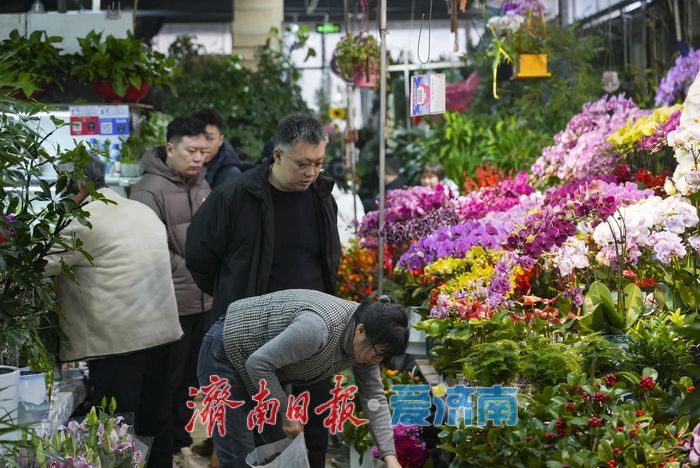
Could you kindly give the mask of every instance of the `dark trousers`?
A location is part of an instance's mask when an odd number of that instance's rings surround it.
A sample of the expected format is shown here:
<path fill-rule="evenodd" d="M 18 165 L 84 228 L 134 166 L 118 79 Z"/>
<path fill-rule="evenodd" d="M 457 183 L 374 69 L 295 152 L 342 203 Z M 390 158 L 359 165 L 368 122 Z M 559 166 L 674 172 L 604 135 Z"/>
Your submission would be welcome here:
<path fill-rule="evenodd" d="M 193 409 L 187 408 L 187 402 L 193 400 L 189 395 L 189 387 L 198 388 L 197 371 L 197 361 L 203 338 L 209 327 L 211 320 L 210 312 L 179 317 L 181 327 L 184 333 L 183 337 L 174 344 L 174 350 L 171 363 L 170 387 L 174 392 L 172 403 L 173 424 L 172 429 L 172 445 L 173 453 L 179 452 L 182 447 L 188 447 L 193 443 L 190 435 L 185 429 L 193 414 Z"/>
<path fill-rule="evenodd" d="M 333 387 L 333 382 L 330 378 L 306 385 L 294 385 L 291 392 L 296 395 L 308 390 L 310 394 L 310 400 L 308 408 L 308 415 L 309 419 L 304 428 L 304 436 L 306 445 L 308 452 L 308 459 L 311 468 L 324 468 L 326 453 L 328 445 L 329 433 L 327 428 L 323 426 L 323 420 L 328 416 L 328 412 L 321 413 L 320 415 L 315 413 L 314 409 L 330 400 L 332 396 L 330 392 Z"/>
<path fill-rule="evenodd" d="M 134 412 L 134 429 L 136 434 L 154 437 L 148 461 L 148 467 L 167 468 L 172 467 L 172 441 L 171 436 L 172 420 L 171 416 L 172 394 L 168 383 L 173 343 L 120 356 L 102 358 L 88 361 L 88 365 L 92 387 L 90 399 L 94 405 L 99 405 L 104 396 L 109 401 L 113 396 L 116 400 L 118 413 Z"/>

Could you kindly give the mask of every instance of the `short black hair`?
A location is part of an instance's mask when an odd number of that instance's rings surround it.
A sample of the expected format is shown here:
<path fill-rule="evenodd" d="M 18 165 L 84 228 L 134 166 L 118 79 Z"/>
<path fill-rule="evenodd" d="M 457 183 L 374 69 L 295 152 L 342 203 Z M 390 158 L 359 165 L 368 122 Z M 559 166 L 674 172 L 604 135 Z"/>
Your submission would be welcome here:
<path fill-rule="evenodd" d="M 86 165 L 85 170 L 85 175 L 88 180 L 93 182 L 95 190 L 106 187 L 105 178 L 105 165 L 99 156 L 95 155 L 92 158 L 91 162 Z"/>
<path fill-rule="evenodd" d="M 191 117 L 177 117 L 167 125 L 167 143 L 178 144 L 181 140 L 183 136 L 191 137 L 206 134 L 206 126 L 201 120 Z"/>
<path fill-rule="evenodd" d="M 385 159 L 385 173 L 387 174 L 400 175 L 401 163 L 400 157 L 387 155 Z"/>
<path fill-rule="evenodd" d="M 354 313 L 354 317 L 356 325 L 363 324 L 368 342 L 375 346 L 386 346 L 382 354 L 385 357 L 397 356 L 405 353 L 408 342 L 410 330 L 408 313 L 403 306 L 389 301 L 370 301 L 361 303 Z"/>
<path fill-rule="evenodd" d="M 224 127 L 223 119 L 221 114 L 211 109 L 201 109 L 196 112 L 192 114 L 192 117 L 197 119 L 201 121 L 206 125 L 212 125 L 216 127 L 221 131 L 223 131 Z"/>
<path fill-rule="evenodd" d="M 275 134 L 272 139 L 276 148 L 279 147 L 290 147 L 300 141 L 313 145 L 317 145 L 323 142 L 328 142 L 328 135 L 320 122 L 310 114 L 297 113 L 283 117 L 279 122 Z"/>
<path fill-rule="evenodd" d="M 445 172 L 444 168 L 441 164 L 434 162 L 427 162 L 424 166 L 422 174 L 434 174 L 438 179 L 440 181 L 444 180 L 445 176 Z"/>

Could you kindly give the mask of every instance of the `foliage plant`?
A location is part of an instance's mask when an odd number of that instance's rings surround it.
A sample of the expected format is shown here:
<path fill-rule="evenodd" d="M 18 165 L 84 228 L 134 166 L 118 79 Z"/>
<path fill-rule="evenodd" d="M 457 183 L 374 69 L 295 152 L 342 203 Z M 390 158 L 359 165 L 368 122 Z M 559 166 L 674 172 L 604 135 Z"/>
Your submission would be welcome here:
<path fill-rule="evenodd" d="M 0 42 L 0 55 L 13 57 L 16 62 L 17 66 L 6 78 L 16 83 L 17 87 L 21 89 L 25 96 L 30 96 L 36 91 L 44 90 L 47 86 L 56 85 L 60 86 L 69 71 L 68 57 L 60 54 L 61 50 L 57 46 L 63 39 L 59 36 L 50 36 L 44 31 L 34 31 L 26 37 L 22 36 L 16 29 L 11 31 L 8 38 Z"/>
<path fill-rule="evenodd" d="M 139 123 L 138 134 L 132 133 L 122 143 L 121 148 L 120 161 L 124 163 L 137 163 L 149 148 L 163 144 L 166 140 L 166 131 L 170 118 L 168 115 L 158 112 L 151 112 Z"/>
<path fill-rule="evenodd" d="M 439 448 L 454 453 L 456 457 L 451 466 L 459 467 L 478 466 L 492 466 L 575 468 L 607 466 L 681 466 L 679 462 L 685 459 L 690 444 L 692 425 L 688 417 L 668 410 L 672 405 L 681 403 L 688 393 L 689 379 L 685 378 L 675 384 L 672 394 L 663 390 L 655 383 L 656 373 L 653 369 L 645 369 L 642 374 L 624 372 L 597 377 L 590 377 L 582 373 L 569 373 L 565 382 L 552 386 L 548 386 L 531 394 L 519 393 L 519 423 L 513 427 L 488 425 L 484 427 L 468 426 L 450 427 L 444 426 L 440 436 L 443 441 Z"/>
<path fill-rule="evenodd" d="M 345 81 L 352 81 L 355 67 L 360 66 L 368 78 L 372 70 L 377 70 L 379 66 L 380 56 L 380 47 L 375 36 L 365 33 L 360 33 L 355 35 L 349 34 L 343 37 L 338 43 L 335 50 L 334 55 L 339 74 Z"/>
<path fill-rule="evenodd" d="M 104 38 L 102 33 L 98 33 L 93 30 L 84 37 L 78 39 L 81 51 L 71 72 L 76 78 L 88 81 L 97 80 L 111 80 L 114 91 L 119 97 L 123 97 L 131 85 L 138 90 L 145 81 L 151 87 L 159 85 L 167 86 L 174 92 L 173 78 L 177 72 L 174 59 L 166 56 L 152 49 L 129 31 L 126 38 L 117 38 L 111 35 Z"/>
<path fill-rule="evenodd" d="M 496 384 L 508 385 L 514 381 L 520 371 L 522 350 L 520 343 L 507 339 L 501 339 L 477 344 L 471 347 L 464 359 L 465 363 L 463 369 L 464 376 L 471 385 L 490 386 Z"/>
<path fill-rule="evenodd" d="M 171 50 L 171 58 L 177 57 L 182 73 L 174 80 L 176 88 L 188 90 L 174 100 L 165 92 L 153 97 L 153 103 L 161 110 L 171 115 L 188 115 L 204 107 L 214 108 L 224 116 L 224 133 L 239 153 L 244 153 L 254 159 L 258 158 L 266 141 L 271 138 L 280 119 L 287 114 L 297 112 L 310 112 L 301 95 L 301 89 L 298 83 L 301 77 L 301 72 L 290 58 L 290 51 L 284 47 L 278 30 L 273 28 L 267 41 L 256 52 L 257 65 L 252 69 L 246 67 L 239 55 L 204 55 L 196 45 L 182 46 Z"/>
<path fill-rule="evenodd" d="M 41 143 L 48 137 L 37 133 L 37 113 L 47 110 L 43 106 L 18 102 L 4 94 L 0 94 L 0 104 L 5 110 L 0 116 L 0 359 L 4 364 L 17 365 L 21 356 L 28 356 L 36 362 L 45 352 L 38 334 L 49 325 L 50 317 L 60 312 L 52 279 L 42 276 L 47 256 L 54 250 L 79 251 L 91 258 L 82 248 L 80 239 L 63 239 L 60 234 L 72 221 L 89 225 L 86 212 L 71 198 L 75 193 L 74 182 L 84 180 L 84 168 L 93 158 L 84 146 L 79 144 L 74 149 L 55 152 L 45 149 Z M 49 168 L 57 173 L 56 181 L 41 179 L 43 171 Z M 88 192 L 96 199 L 104 198 L 88 184 Z M 3 65 L 0 61 L 0 83 L 5 81 L 2 75 Z M 64 123 L 54 118 L 54 122 L 58 127 Z"/>
<path fill-rule="evenodd" d="M 574 347 L 560 342 L 553 342 L 548 336 L 528 341 L 527 352 L 522 355 L 520 366 L 520 376 L 528 382 L 540 386 L 553 385 L 566 380 L 566 376 L 571 372 L 580 372 L 582 357 Z"/>

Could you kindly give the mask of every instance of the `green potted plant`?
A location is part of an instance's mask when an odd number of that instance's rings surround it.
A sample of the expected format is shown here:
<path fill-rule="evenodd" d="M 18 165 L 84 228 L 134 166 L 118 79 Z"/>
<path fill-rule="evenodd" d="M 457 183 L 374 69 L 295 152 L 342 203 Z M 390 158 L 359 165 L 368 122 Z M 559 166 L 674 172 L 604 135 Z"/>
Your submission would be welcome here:
<path fill-rule="evenodd" d="M 356 35 L 348 34 L 339 41 L 336 47 L 332 61 L 332 67 L 335 72 L 346 81 L 351 82 L 357 86 L 371 88 L 376 87 L 380 56 L 380 48 L 376 38 L 372 35 L 364 33 Z"/>
<path fill-rule="evenodd" d="M 13 57 L 16 65 L 6 77 L 18 86 L 17 96 L 24 99 L 39 98 L 49 86 L 57 86 L 61 88 L 61 84 L 69 69 L 68 55 L 60 55 L 60 49 L 54 45 L 63 41 L 61 36 L 50 36 L 44 31 L 35 31 L 25 37 L 21 35 L 17 30 L 13 30 L 7 39 L 0 42 L 0 55 Z"/>
<path fill-rule="evenodd" d="M 492 58 L 493 82 L 493 95 L 498 100 L 496 78 L 498 67 L 502 64 L 516 60 L 514 79 L 545 78 L 551 76 L 547 69 L 546 38 L 546 24 L 544 16 L 544 6 L 537 0 L 516 0 L 505 3 L 502 8 L 503 15 L 489 18 L 487 25 L 493 38 L 487 49 L 487 56 Z"/>
<path fill-rule="evenodd" d="M 164 55 L 150 48 L 142 41 L 135 38 L 129 31 L 126 39 L 107 36 L 103 42 L 102 34 L 91 31 L 86 37 L 77 39 L 82 53 L 76 58 L 77 62 L 72 69 L 72 73 L 76 78 L 90 82 L 97 93 L 109 102 L 137 102 L 144 97 L 152 86 L 163 85 L 170 87 L 174 92 L 172 79 L 176 71 L 174 59 Z"/>
<path fill-rule="evenodd" d="M 123 177 L 138 177 L 140 174 L 140 160 L 149 148 L 162 144 L 166 139 L 167 124 L 172 119 L 166 114 L 156 112 L 152 112 L 138 124 L 138 134 L 133 133 L 122 142 L 120 152 L 120 175 Z"/>

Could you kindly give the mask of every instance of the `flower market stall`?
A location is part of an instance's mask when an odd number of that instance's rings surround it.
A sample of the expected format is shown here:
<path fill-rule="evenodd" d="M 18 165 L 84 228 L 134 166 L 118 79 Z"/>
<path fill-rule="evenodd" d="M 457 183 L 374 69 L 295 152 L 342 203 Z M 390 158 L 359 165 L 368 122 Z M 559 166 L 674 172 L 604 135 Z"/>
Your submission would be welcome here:
<path fill-rule="evenodd" d="M 367 213 L 358 230 L 358 241 L 345 254 L 340 274 L 343 293 L 366 297 L 372 276 L 362 276 L 357 269 L 371 272 L 377 265 L 371 253 L 380 243 L 386 248 L 382 266 L 391 282 L 385 288 L 401 302 L 421 312 L 423 320 L 415 326 L 426 334 L 432 347 L 428 356 L 448 387 L 482 387 L 497 385 L 517 389 L 517 424 L 479 424 L 469 396 L 461 402 L 468 417 L 450 426 L 432 412 L 439 431 L 436 447 L 450 454 L 452 466 L 543 466 L 554 467 L 641 466 L 676 467 L 700 464 L 700 372 L 700 219 L 700 80 L 697 69 L 680 59 L 660 85 L 656 109 L 641 109 L 626 95 L 607 95 L 582 107 L 528 171 L 507 175 L 485 165 L 476 179 L 465 184 L 468 193 L 459 197 L 439 185 L 435 190 L 419 187 L 391 191 L 387 196 L 383 235 L 379 234 L 378 212 Z M 430 389 L 434 404 L 445 389 Z M 684 105 L 671 105 L 679 94 L 687 96 Z M 402 438 L 414 429 L 401 426 Z"/>

